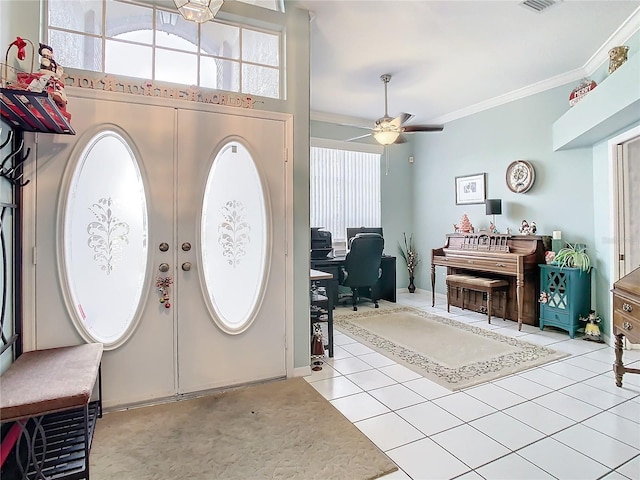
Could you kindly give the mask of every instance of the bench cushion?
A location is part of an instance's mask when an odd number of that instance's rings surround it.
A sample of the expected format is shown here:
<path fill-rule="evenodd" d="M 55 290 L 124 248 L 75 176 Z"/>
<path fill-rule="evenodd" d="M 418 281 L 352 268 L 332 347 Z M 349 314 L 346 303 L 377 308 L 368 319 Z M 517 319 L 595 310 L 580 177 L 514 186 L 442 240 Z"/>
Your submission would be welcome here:
<path fill-rule="evenodd" d="M 98 375 L 103 349 L 101 342 L 82 345 L 24 352 L 0 377 L 0 421 L 5 422 L 85 406 L 89 401 Z"/>
<path fill-rule="evenodd" d="M 446 279 L 447 283 L 455 283 L 461 285 L 468 285 L 471 290 L 474 287 L 479 287 L 487 289 L 494 289 L 508 287 L 509 283 L 505 280 L 497 279 L 493 279 L 468 275 L 450 274 L 452 275 L 447 275 Z"/>

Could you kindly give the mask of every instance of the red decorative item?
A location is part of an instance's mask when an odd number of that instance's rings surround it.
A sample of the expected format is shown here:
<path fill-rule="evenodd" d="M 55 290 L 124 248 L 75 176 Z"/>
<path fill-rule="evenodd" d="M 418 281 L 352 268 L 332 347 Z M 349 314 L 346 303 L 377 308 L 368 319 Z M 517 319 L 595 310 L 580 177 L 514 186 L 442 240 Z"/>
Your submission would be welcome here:
<path fill-rule="evenodd" d="M 571 107 L 581 100 L 591 91 L 597 86 L 596 82 L 588 79 L 583 79 L 579 85 L 572 91 L 569 98 L 569 103 Z"/>
<path fill-rule="evenodd" d="M 25 46 L 26 48 L 27 44 L 21 37 L 16 37 L 16 40 L 10 44 L 9 48 L 14 45 L 18 48 L 17 57 L 20 61 L 25 60 L 26 56 L 26 51 Z"/>

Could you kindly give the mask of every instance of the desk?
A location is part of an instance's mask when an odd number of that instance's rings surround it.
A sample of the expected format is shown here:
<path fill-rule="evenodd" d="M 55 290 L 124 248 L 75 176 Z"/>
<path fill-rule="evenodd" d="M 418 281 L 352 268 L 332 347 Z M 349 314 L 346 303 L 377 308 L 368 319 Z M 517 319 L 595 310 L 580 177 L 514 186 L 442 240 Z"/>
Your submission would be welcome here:
<path fill-rule="evenodd" d="M 317 322 L 321 322 L 320 317 L 322 314 L 327 316 L 328 343 L 329 357 L 333 357 L 334 353 L 333 338 L 333 310 L 334 306 L 333 297 L 334 297 L 333 282 L 334 275 L 326 272 L 310 269 L 310 281 L 311 285 L 310 292 L 311 297 L 310 300 L 311 310 L 310 314 L 311 334 L 313 337 L 313 323 Z M 314 289 L 314 284 L 317 286 L 322 286 L 326 288 L 326 296 L 318 293 Z M 319 311 L 314 312 L 314 308 Z M 337 295 L 337 291 L 334 293 Z"/>
<path fill-rule="evenodd" d="M 383 254 L 381 264 L 382 274 L 373 289 L 372 295 L 381 300 L 385 300 L 396 303 L 396 257 Z M 333 293 L 333 301 L 336 305 L 338 301 L 338 291 L 340 267 L 345 263 L 345 256 L 337 256 L 333 258 L 311 259 L 310 261 L 312 269 L 320 270 L 332 274 L 333 278 L 329 282 L 331 285 Z"/>

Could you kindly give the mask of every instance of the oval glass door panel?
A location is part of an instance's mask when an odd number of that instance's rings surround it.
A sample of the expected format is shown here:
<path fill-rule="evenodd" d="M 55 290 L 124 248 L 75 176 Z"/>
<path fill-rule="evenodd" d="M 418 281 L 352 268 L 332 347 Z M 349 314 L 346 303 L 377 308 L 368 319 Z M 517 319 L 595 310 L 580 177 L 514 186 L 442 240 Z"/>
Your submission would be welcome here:
<path fill-rule="evenodd" d="M 84 339 L 104 343 L 106 348 L 114 348 L 123 343 L 133 330 L 140 306 L 148 260 L 148 215 L 145 191 L 139 167 L 134 154 L 122 136 L 113 131 L 104 131 L 92 138 L 82 153 L 73 172 L 64 212 L 63 248 L 64 270 L 68 299 L 72 306 L 74 320 Z"/>
<path fill-rule="evenodd" d="M 222 330 L 228 333 L 240 333 L 250 326 L 262 298 L 267 264 L 266 257 L 268 239 L 267 222 L 267 211 L 264 191 L 259 173 L 250 152 L 240 143 L 235 141 L 227 144 L 222 148 L 214 160 L 208 177 L 203 200 L 201 235 L 203 275 L 206 287 L 206 295 L 214 312 L 213 317 Z"/>

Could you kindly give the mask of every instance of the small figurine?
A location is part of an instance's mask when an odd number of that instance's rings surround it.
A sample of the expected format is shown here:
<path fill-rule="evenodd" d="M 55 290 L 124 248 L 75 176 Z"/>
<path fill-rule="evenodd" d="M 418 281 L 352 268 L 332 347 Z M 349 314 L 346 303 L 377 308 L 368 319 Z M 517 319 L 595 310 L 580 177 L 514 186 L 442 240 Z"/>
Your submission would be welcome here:
<path fill-rule="evenodd" d="M 469 219 L 466 213 L 462 216 L 459 227 L 457 224 L 453 224 L 455 233 L 474 233 L 474 228 Z"/>
<path fill-rule="evenodd" d="M 585 326 L 585 333 L 584 340 L 589 340 L 594 341 L 598 343 L 604 343 L 598 324 L 599 324 L 601 320 L 600 316 L 596 314 L 594 310 L 590 310 L 589 314 L 585 319 L 581 316 L 578 318 L 582 321 L 586 321 L 587 323 Z"/>
<path fill-rule="evenodd" d="M 521 223 L 521 228 L 520 226 L 519 232 L 524 235 L 532 235 L 536 233 L 537 229 L 536 223 L 532 221 L 530 225 L 525 219 Z"/>
<path fill-rule="evenodd" d="M 556 254 L 557 253 L 551 250 L 552 251 L 546 251 L 545 254 L 545 263 L 548 264 L 552 264 L 554 259 L 555 259 Z"/>
<path fill-rule="evenodd" d="M 491 221 L 488 228 L 489 232 L 495 234 L 499 233 L 494 223 Z"/>

